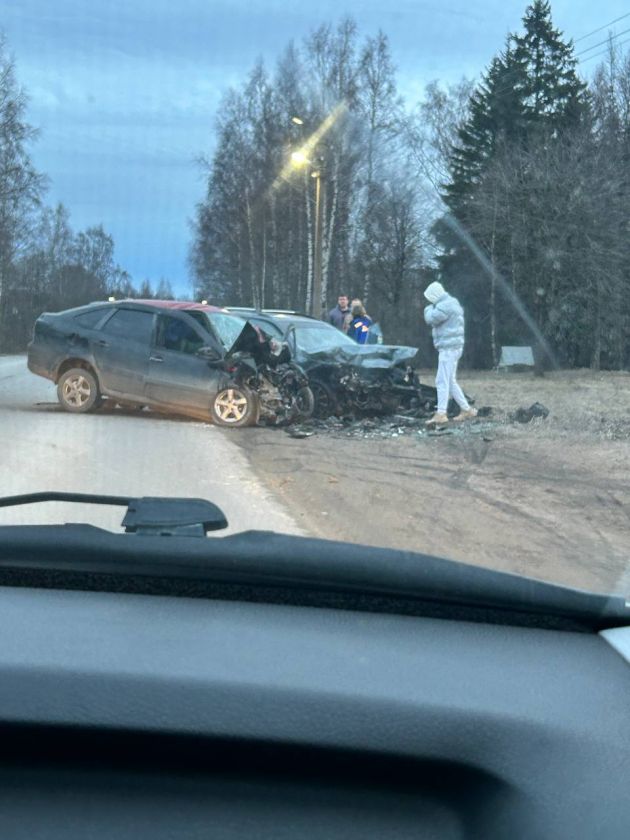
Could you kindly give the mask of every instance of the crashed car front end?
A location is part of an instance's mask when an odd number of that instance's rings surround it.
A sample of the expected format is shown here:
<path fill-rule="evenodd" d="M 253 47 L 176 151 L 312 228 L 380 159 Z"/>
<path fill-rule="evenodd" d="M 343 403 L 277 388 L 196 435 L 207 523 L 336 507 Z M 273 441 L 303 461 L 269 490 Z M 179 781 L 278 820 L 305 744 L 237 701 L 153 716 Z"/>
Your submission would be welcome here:
<path fill-rule="evenodd" d="M 333 362 L 329 350 L 309 352 L 297 347 L 296 358 L 307 373 L 316 398 L 315 415 L 321 418 L 329 415 L 386 414 L 406 409 L 419 408 L 433 398 L 429 411 L 434 408 L 434 392 L 428 395 L 426 387 L 421 385 L 414 366 L 418 353 L 417 348 L 401 346 L 374 345 L 358 346 L 348 348 L 344 346 L 336 349 Z"/>
<path fill-rule="evenodd" d="M 311 416 L 313 402 L 307 375 L 301 367 L 293 361 L 287 344 L 268 336 L 246 322 L 240 334 L 228 352 L 226 359 L 226 380 L 223 387 L 228 387 L 230 380 L 246 387 L 256 394 L 259 402 L 259 421 L 266 425 L 281 425 Z"/>

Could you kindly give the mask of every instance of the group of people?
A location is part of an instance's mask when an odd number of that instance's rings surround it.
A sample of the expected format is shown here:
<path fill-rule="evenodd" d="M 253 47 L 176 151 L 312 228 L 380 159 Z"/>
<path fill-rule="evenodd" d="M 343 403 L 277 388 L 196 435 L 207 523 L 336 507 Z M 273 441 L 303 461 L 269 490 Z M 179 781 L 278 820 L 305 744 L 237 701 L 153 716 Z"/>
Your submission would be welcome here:
<path fill-rule="evenodd" d="M 465 330 L 464 311 L 458 300 L 447 292 L 440 282 L 434 281 L 425 289 L 424 296 L 429 303 L 424 310 L 424 321 L 431 328 L 434 346 L 438 353 L 438 367 L 436 376 L 437 406 L 435 414 L 426 423 L 431 426 L 444 426 L 449 422 L 448 413 L 448 405 L 451 398 L 458 404 L 460 411 L 454 419 L 457 422 L 477 417 L 477 410 L 471 406 L 457 381 L 457 367 L 463 353 Z M 366 344 L 373 324 L 360 300 L 354 299 L 350 305 L 348 295 L 340 294 L 336 306 L 329 313 L 329 323 L 344 332 L 360 344 Z"/>
<path fill-rule="evenodd" d="M 329 312 L 328 319 L 331 324 L 346 334 L 359 344 L 371 343 L 370 334 L 376 323 L 369 317 L 361 300 L 356 298 L 349 302 L 349 297 L 345 294 L 340 294 L 336 306 Z"/>

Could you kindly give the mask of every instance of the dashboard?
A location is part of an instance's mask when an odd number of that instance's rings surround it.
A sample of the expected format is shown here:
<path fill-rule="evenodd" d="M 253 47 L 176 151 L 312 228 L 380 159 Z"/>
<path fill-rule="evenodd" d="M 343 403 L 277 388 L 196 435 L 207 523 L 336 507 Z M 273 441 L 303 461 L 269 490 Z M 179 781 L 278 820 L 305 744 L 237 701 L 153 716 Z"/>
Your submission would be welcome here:
<path fill-rule="evenodd" d="M 0 837 L 5 838 L 296 838 L 569 838 L 630 837 L 630 669 L 622 650 L 629 631 L 578 632 L 337 609 L 185 597 L 0 586 L 0 800 Z"/>

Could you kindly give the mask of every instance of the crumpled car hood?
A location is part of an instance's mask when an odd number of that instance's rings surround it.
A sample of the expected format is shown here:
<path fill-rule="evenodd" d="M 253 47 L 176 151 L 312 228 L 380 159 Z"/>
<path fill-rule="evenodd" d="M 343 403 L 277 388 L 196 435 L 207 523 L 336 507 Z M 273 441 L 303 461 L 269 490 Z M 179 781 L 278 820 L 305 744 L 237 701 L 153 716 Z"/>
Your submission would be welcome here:
<path fill-rule="evenodd" d="M 274 366 L 280 363 L 285 363 L 291 361 L 291 355 L 287 345 L 283 343 L 275 342 L 278 352 L 273 352 L 271 339 L 261 336 L 260 332 L 247 320 L 240 333 L 226 354 L 226 358 L 231 358 L 239 354 L 249 355 L 257 363 L 265 363 Z"/>
<path fill-rule="evenodd" d="M 307 369 L 316 364 L 324 364 L 329 365 L 333 362 L 340 365 L 350 365 L 367 369 L 390 369 L 397 366 L 410 364 L 419 352 L 416 347 L 378 345 L 358 345 L 355 347 L 340 347 L 335 349 L 334 354 L 331 350 L 313 351 L 307 351 L 298 347 L 295 353 L 295 359 L 299 364 Z"/>
<path fill-rule="evenodd" d="M 259 334 L 249 321 L 246 321 L 240 333 L 232 345 L 227 351 L 227 357 L 233 356 L 236 353 L 255 353 L 260 342 Z"/>

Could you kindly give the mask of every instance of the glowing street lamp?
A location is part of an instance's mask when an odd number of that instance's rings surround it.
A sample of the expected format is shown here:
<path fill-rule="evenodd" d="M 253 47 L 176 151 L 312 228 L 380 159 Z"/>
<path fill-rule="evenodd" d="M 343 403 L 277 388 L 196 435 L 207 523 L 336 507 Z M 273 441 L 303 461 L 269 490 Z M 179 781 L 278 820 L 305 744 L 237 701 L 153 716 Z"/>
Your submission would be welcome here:
<path fill-rule="evenodd" d="M 295 124 L 296 125 L 300 126 L 304 125 L 304 120 L 300 118 L 300 117 L 296 115 L 291 118 L 291 122 Z"/>
<path fill-rule="evenodd" d="M 291 160 L 294 166 L 304 166 L 309 162 L 307 156 L 303 150 L 294 151 L 291 155 Z"/>

